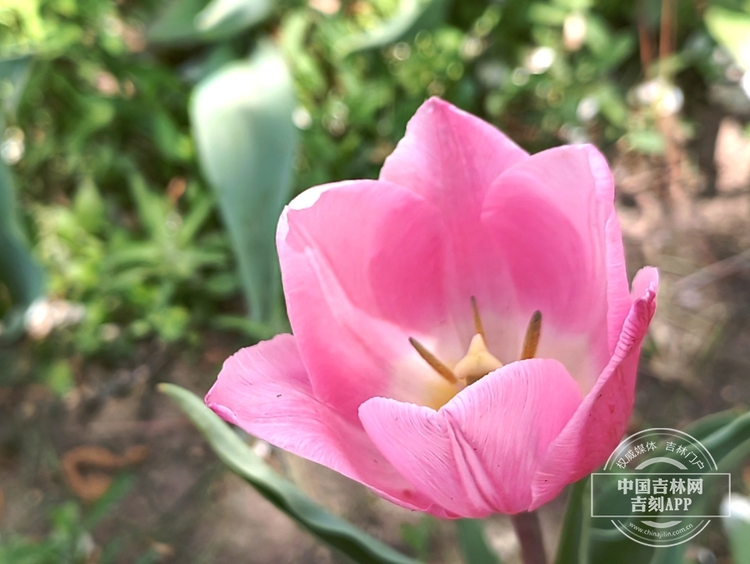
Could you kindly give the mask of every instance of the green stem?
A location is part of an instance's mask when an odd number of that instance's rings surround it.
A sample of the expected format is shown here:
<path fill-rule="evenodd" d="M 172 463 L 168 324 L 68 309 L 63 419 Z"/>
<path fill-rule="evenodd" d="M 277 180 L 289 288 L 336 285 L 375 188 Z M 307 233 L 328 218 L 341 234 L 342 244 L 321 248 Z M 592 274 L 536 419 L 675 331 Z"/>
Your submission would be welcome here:
<path fill-rule="evenodd" d="M 535 512 L 525 512 L 510 516 L 521 546 L 522 555 L 524 564 L 547 564 L 540 524 L 538 516 Z"/>

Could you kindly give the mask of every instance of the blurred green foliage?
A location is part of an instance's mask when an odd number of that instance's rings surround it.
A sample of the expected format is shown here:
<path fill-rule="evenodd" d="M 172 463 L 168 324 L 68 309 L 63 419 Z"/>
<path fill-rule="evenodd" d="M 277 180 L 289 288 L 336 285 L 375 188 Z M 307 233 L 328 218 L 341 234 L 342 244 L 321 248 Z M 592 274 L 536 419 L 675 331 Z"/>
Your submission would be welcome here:
<path fill-rule="evenodd" d="M 51 514 L 52 528 L 47 538 L 37 541 L 20 537 L 12 537 L 6 540 L 0 547 L 0 564 L 56 564 L 60 562 L 69 562 L 73 564 L 84 564 L 88 558 L 89 546 L 91 542 L 84 531 L 80 530 L 80 509 L 76 504 L 69 502 L 54 509 Z"/>
<path fill-rule="evenodd" d="M 102 498 L 91 507 L 84 511 L 77 502 L 65 502 L 52 508 L 48 533 L 41 537 L 25 537 L 11 534 L 2 536 L 0 544 L 0 564 L 86 564 L 92 562 L 107 564 L 114 562 L 120 548 L 121 539 L 115 538 L 103 546 L 97 546 L 91 534 L 92 529 L 107 516 L 130 490 L 132 485 L 132 476 L 123 475 L 116 479 Z M 142 556 L 142 561 L 157 562 L 150 548 Z"/>
<path fill-rule="evenodd" d="M 188 92 L 173 68 L 142 52 L 145 46 L 140 21 L 149 17 L 149 12 L 120 13 L 114 3 L 99 0 L 84 2 L 25 2 L 0 8 L 0 20 L 4 25 L 4 54 L 30 53 L 35 62 L 13 123 L 24 132 L 25 154 L 14 167 L 28 224 L 34 233 L 37 254 L 49 276 L 49 295 L 86 305 L 86 316 L 77 329 L 66 337 L 77 352 L 89 354 L 127 344 L 154 335 L 170 343 L 191 336 L 190 330 L 212 316 L 212 303 L 234 295 L 237 287 L 226 239 L 213 215 L 213 198 L 198 178 L 186 112 Z"/>

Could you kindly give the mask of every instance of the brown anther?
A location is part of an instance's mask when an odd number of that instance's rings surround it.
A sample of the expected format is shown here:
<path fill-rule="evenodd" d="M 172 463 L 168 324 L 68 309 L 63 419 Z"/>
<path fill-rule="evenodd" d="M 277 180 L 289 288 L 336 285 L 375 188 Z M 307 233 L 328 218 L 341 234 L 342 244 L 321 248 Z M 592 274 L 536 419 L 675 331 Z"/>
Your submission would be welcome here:
<path fill-rule="evenodd" d="M 473 312 L 475 329 L 476 334 L 481 335 L 483 340 L 486 342 L 486 337 L 480 315 L 479 314 L 476 298 L 473 295 L 471 298 L 471 304 Z"/>
<path fill-rule="evenodd" d="M 458 380 L 451 370 L 434 355 L 415 339 L 409 336 L 409 341 L 418 353 L 435 371 L 449 382 L 453 384 L 457 383 Z"/>
<path fill-rule="evenodd" d="M 530 359 L 535 357 L 541 334 L 541 330 L 542 314 L 538 309 L 532 315 L 525 334 L 520 360 Z"/>

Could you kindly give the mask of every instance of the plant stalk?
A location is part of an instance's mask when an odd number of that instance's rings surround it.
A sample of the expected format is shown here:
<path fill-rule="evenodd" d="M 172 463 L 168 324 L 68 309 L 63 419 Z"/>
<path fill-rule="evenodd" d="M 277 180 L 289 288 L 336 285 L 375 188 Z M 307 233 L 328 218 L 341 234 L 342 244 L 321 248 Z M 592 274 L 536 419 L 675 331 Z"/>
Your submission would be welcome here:
<path fill-rule="evenodd" d="M 524 512 L 510 516 L 521 546 L 522 556 L 524 564 L 547 564 L 539 518 L 536 512 Z"/>

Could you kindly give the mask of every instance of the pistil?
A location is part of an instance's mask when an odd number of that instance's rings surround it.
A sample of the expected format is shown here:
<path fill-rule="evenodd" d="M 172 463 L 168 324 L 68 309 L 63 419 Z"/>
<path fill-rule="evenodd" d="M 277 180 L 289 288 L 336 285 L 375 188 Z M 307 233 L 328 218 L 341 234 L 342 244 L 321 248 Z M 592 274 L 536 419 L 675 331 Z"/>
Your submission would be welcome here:
<path fill-rule="evenodd" d="M 478 333 L 471 340 L 467 354 L 457 363 L 453 370 L 456 377 L 468 385 L 472 384 L 491 372 L 503 366 L 501 362 L 489 352 L 482 334 Z"/>
<path fill-rule="evenodd" d="M 410 336 L 409 341 L 418 353 L 436 372 L 450 383 L 455 384 L 471 385 L 491 372 L 502 367 L 503 363 L 492 354 L 487 347 L 485 332 L 478 309 L 476 300 L 472 295 L 471 300 L 475 330 L 475 334 L 472 338 L 466 355 L 462 358 L 451 368 L 414 338 Z M 520 360 L 530 359 L 535 356 L 541 336 L 541 328 L 542 316 L 540 311 L 535 311 L 530 320 L 526 330 L 521 353 Z"/>

